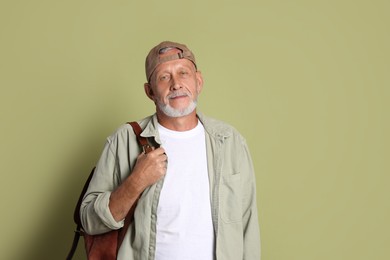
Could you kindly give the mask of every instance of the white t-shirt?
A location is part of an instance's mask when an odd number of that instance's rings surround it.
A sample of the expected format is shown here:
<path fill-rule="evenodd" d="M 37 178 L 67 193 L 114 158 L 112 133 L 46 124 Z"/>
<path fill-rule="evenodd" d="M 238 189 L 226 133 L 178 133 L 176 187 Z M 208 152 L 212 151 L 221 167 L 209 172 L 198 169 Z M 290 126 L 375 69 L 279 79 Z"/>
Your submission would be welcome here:
<path fill-rule="evenodd" d="M 168 167 L 160 197 L 157 212 L 157 226 L 156 249 L 155 260 L 210 260 L 214 259 L 214 233 L 212 221 L 210 192 L 207 165 L 206 149 L 204 127 L 199 121 L 195 128 L 188 131 L 180 132 L 170 130 L 165 128 L 160 125 L 158 127 L 163 148 L 164 148 L 168 157 Z"/>

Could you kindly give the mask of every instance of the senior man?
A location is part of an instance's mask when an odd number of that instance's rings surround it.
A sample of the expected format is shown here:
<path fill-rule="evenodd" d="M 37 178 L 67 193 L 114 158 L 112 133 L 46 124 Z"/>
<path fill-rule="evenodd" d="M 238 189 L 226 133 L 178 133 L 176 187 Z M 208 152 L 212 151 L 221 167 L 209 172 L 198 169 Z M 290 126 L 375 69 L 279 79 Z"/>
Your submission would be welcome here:
<path fill-rule="evenodd" d="M 128 124 L 122 126 L 108 138 L 104 149 L 96 167 L 95 174 L 84 197 L 80 212 L 84 230 L 90 234 L 99 234 L 123 227 L 125 218 L 132 207 L 136 205 L 132 221 L 118 252 L 118 259 L 135 260 L 155 259 L 160 260 L 216 260 L 260 259 L 260 239 L 256 200 L 256 186 L 253 166 L 248 148 L 244 138 L 232 127 L 225 123 L 205 116 L 196 110 L 197 100 L 203 88 L 203 77 L 196 64 L 195 56 L 187 46 L 180 43 L 165 41 L 152 48 L 146 59 L 146 74 L 147 82 L 143 85 L 147 97 L 155 103 L 156 113 L 138 122 L 143 130 L 141 135 L 148 138 L 154 149 L 146 154 L 141 152 L 132 129 Z"/>

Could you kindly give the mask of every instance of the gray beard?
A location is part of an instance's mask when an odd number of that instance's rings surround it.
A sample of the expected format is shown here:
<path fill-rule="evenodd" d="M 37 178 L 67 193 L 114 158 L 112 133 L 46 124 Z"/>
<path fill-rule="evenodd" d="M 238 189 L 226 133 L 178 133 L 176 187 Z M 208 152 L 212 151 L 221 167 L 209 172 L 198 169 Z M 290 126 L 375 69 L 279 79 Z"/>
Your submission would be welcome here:
<path fill-rule="evenodd" d="M 186 116 L 190 114 L 194 111 L 197 106 L 197 101 L 193 101 L 193 99 L 191 102 L 186 108 L 182 109 L 176 109 L 172 108 L 168 103 L 167 105 L 159 103 L 157 104 L 159 108 L 166 116 L 173 117 L 181 117 Z"/>

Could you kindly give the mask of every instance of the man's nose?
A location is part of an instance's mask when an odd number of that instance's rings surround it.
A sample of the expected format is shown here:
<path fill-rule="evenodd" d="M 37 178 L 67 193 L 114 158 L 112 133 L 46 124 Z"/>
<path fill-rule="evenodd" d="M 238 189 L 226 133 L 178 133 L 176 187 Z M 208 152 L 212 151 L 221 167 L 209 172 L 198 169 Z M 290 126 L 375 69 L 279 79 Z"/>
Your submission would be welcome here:
<path fill-rule="evenodd" d="M 182 88 L 180 80 L 175 76 L 172 76 L 171 81 L 171 90 L 176 90 Z"/>

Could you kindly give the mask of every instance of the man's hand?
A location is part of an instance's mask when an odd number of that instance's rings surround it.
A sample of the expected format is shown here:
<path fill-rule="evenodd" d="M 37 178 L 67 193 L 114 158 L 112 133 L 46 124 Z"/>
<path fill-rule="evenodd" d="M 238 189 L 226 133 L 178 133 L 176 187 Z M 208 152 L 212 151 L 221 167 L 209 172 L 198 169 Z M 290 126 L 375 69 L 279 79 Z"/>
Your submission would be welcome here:
<path fill-rule="evenodd" d="M 166 174 L 167 166 L 167 156 L 164 149 L 160 147 L 161 148 L 154 149 L 148 153 L 141 153 L 138 157 L 132 172 L 127 178 L 116 190 L 111 193 L 109 207 L 112 215 L 117 222 L 125 218 L 130 209 L 137 200 L 140 195 L 148 186 L 152 185 L 162 178 Z"/>
<path fill-rule="evenodd" d="M 164 149 L 162 147 L 154 149 L 150 152 L 146 154 L 147 153 L 141 153 L 137 158 L 137 160 L 131 175 L 129 177 L 134 183 L 136 187 L 132 187 L 137 189 L 140 193 L 146 188 L 151 185 L 152 185 L 162 178 L 166 174 L 167 166 L 167 161 L 168 159 Z"/>

